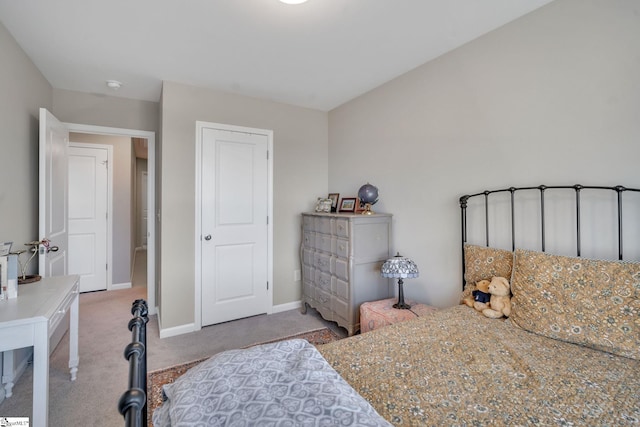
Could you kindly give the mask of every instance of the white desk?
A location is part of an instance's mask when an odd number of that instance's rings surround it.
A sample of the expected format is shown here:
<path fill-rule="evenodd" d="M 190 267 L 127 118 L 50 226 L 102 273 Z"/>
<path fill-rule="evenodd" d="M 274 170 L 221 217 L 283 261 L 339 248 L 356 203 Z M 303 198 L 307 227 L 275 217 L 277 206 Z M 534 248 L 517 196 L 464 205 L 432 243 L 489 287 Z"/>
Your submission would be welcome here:
<path fill-rule="evenodd" d="M 30 424 L 35 427 L 47 427 L 48 418 L 49 364 L 49 338 L 64 317 L 66 311 L 70 309 L 70 332 L 69 366 L 71 374 L 71 381 L 75 380 L 79 361 L 78 352 L 78 307 L 79 275 L 44 278 L 40 281 L 19 286 L 18 298 L 0 301 L 0 351 L 5 351 L 34 346 L 33 367 L 33 415 Z"/>

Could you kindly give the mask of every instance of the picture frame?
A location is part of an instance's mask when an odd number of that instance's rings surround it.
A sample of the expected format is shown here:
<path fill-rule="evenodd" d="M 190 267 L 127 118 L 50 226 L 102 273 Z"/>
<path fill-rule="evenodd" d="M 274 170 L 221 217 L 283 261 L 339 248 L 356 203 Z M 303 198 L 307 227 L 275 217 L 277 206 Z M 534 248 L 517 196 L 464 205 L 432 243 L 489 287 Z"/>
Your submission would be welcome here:
<path fill-rule="evenodd" d="M 1 242 L 0 245 L 0 256 L 4 256 L 9 255 L 12 245 L 13 242 Z"/>
<path fill-rule="evenodd" d="M 326 199 L 320 198 L 318 198 L 315 209 L 315 212 L 331 213 L 331 207 L 332 203 L 331 199 L 327 198 Z"/>
<path fill-rule="evenodd" d="M 363 203 L 360 198 L 357 198 L 355 208 L 355 213 L 361 213 L 365 211 L 366 210 L 364 201 Z"/>
<path fill-rule="evenodd" d="M 331 207 L 331 212 L 336 212 L 338 207 L 339 195 L 339 193 L 330 193 L 329 192 L 328 197 L 332 202 Z"/>
<path fill-rule="evenodd" d="M 8 256 L 0 256 L 0 299 L 8 299 L 8 276 L 7 272 L 8 268 Z"/>
<path fill-rule="evenodd" d="M 356 204 L 357 199 L 355 197 L 351 198 L 343 198 L 341 201 L 339 211 L 342 212 L 351 212 L 351 213 L 355 212 Z"/>

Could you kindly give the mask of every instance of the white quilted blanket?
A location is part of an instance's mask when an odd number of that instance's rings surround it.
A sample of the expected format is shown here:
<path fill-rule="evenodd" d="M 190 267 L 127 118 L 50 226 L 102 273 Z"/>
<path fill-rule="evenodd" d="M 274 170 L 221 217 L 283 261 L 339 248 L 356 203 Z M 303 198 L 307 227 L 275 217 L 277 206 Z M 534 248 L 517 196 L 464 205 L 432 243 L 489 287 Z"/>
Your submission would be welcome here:
<path fill-rule="evenodd" d="M 163 389 L 165 400 L 162 406 L 154 411 L 153 422 L 155 427 L 174 426 L 324 426 L 332 425 L 351 426 L 390 426 L 367 401 L 362 398 L 325 360 L 313 345 L 304 340 L 296 339 L 257 346 L 241 350 L 232 350 L 217 354 L 190 370 L 172 384 L 165 385 Z"/>

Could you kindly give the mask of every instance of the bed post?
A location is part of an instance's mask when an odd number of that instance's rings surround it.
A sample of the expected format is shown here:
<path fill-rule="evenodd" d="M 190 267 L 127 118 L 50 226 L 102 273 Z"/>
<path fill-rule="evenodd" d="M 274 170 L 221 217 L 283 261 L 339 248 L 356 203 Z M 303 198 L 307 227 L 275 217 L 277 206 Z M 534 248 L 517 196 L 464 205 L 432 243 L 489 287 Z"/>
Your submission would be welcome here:
<path fill-rule="evenodd" d="M 464 246 L 466 242 L 467 238 L 466 219 L 466 213 L 467 201 L 470 196 L 469 195 L 464 195 L 459 199 L 461 211 L 461 224 L 462 246 L 462 285 L 463 291 L 465 286 L 465 261 Z"/>
<path fill-rule="evenodd" d="M 622 192 L 626 190 L 626 188 L 619 185 L 614 188 L 617 193 L 617 197 L 618 211 L 617 209 L 618 217 L 618 259 L 623 261 L 623 245 L 622 222 Z"/>
<path fill-rule="evenodd" d="M 124 356 L 129 362 L 129 388 L 121 397 L 118 404 L 118 409 L 125 419 L 125 425 L 128 427 L 147 427 L 147 385 L 146 374 L 147 370 L 146 339 L 146 325 L 148 321 L 148 308 L 145 300 L 139 299 L 132 303 L 131 313 L 134 317 L 129 321 L 128 328 L 132 333 L 132 342 L 125 347 Z"/>
<path fill-rule="evenodd" d="M 544 197 L 544 193 L 547 187 L 544 185 L 540 185 L 538 188 L 540 192 L 540 197 L 541 219 L 541 251 L 544 252 L 546 251 L 546 243 L 545 220 L 545 212 Z"/>
<path fill-rule="evenodd" d="M 577 244 L 576 250 L 577 256 L 580 257 L 581 255 L 581 229 L 580 206 L 580 192 L 583 187 L 582 185 L 576 184 L 573 188 L 575 189 L 576 199 L 576 226 L 577 230 L 576 241 L 576 246 Z"/>
<path fill-rule="evenodd" d="M 516 188 L 514 187 L 510 187 L 509 190 L 510 194 L 511 214 L 511 236 L 512 248 L 512 252 L 515 251 L 515 194 Z"/>

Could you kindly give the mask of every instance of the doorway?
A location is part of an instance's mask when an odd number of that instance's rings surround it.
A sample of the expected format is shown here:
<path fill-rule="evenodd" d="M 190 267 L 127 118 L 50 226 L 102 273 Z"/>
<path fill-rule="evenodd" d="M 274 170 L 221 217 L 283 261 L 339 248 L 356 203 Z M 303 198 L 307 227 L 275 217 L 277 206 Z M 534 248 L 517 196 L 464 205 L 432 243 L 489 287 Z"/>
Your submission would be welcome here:
<path fill-rule="evenodd" d="M 80 275 L 80 292 L 106 290 L 111 282 L 112 272 L 110 250 L 112 223 L 111 170 L 109 166 L 113 157 L 113 147 L 106 145 L 69 142 L 68 154 L 68 273 Z"/>
<path fill-rule="evenodd" d="M 155 214 L 156 210 L 155 205 L 155 132 L 126 129 L 97 126 L 89 125 L 66 123 L 70 133 L 71 132 L 79 134 L 124 137 L 129 141 L 128 150 L 132 150 L 131 143 L 132 139 L 140 139 L 146 141 L 147 160 L 147 176 L 146 209 L 149 213 L 147 216 L 146 232 L 147 236 L 146 261 L 147 291 L 147 301 L 149 309 L 149 314 L 155 314 L 156 310 L 156 302 L 157 284 L 155 278 L 156 274 L 155 259 Z M 132 241 L 138 240 L 132 236 Z"/>

